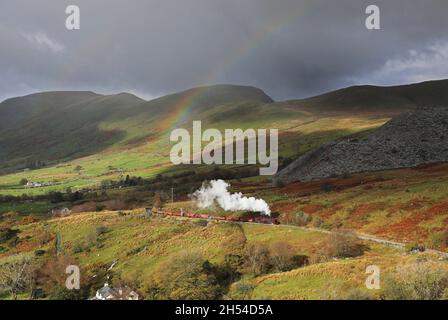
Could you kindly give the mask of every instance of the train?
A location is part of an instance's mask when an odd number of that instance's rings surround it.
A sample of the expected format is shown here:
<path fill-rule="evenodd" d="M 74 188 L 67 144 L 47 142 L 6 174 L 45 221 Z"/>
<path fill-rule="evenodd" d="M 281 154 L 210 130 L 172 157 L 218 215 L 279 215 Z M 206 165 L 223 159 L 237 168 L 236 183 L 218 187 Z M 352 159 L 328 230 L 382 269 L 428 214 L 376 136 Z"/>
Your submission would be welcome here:
<path fill-rule="evenodd" d="M 281 223 L 275 218 L 268 216 L 241 217 L 231 216 L 215 216 L 204 214 L 190 213 L 182 211 L 178 212 L 169 211 L 161 209 L 153 209 L 147 208 L 146 210 L 147 214 L 156 214 L 168 216 L 181 217 L 210 220 L 223 221 L 241 222 L 246 223 L 251 223 L 270 224 L 277 225 Z"/>

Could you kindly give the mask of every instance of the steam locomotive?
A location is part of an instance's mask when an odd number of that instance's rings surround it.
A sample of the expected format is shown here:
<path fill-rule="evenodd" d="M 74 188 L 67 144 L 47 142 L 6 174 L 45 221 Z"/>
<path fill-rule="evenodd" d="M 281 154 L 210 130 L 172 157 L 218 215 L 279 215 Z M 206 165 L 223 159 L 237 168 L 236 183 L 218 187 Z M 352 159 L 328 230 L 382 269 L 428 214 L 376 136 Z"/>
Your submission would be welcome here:
<path fill-rule="evenodd" d="M 229 221 L 249 223 L 272 224 L 276 225 L 279 224 L 278 219 L 268 216 L 242 217 L 229 216 L 225 217 L 226 216 L 213 216 L 205 214 L 187 213 L 182 211 L 178 212 L 168 211 L 160 209 L 151 209 L 147 208 L 146 210 L 147 214 L 156 214 L 168 216 L 181 217 L 185 217 L 190 218 L 211 220 L 224 221 Z"/>

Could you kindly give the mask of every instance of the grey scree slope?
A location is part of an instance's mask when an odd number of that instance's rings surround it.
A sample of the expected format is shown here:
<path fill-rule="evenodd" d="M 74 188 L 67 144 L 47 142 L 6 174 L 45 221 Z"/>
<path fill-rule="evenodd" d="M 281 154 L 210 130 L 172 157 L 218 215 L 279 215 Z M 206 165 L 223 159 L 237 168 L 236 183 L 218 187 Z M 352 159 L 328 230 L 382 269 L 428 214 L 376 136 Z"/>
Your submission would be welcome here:
<path fill-rule="evenodd" d="M 448 161 L 448 108 L 423 108 L 413 112 L 403 114 L 391 120 L 370 134 L 360 139 L 353 139 L 347 138 L 328 143 L 298 158 L 274 177 L 274 181 L 280 181 L 286 183 L 297 181 L 308 181 L 354 173 L 383 170 L 407 167 L 414 167 L 418 165 Z"/>

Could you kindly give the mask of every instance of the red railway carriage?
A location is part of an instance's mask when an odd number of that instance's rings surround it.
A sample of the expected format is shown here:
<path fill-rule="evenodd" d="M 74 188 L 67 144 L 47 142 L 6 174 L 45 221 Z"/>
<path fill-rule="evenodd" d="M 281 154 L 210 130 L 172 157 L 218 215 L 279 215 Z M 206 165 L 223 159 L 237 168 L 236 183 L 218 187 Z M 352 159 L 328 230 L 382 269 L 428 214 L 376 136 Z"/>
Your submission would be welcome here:
<path fill-rule="evenodd" d="M 254 218 L 254 222 L 258 223 L 275 224 L 279 224 L 278 220 L 269 216 L 259 216 L 261 217 L 256 217 Z"/>
<path fill-rule="evenodd" d="M 278 219 L 268 216 L 261 216 L 245 218 L 241 217 L 229 216 L 226 217 L 222 216 L 212 216 L 204 214 L 199 214 L 179 212 L 175 212 L 162 210 L 156 210 L 146 209 L 147 212 L 153 212 L 157 214 L 165 215 L 169 216 L 184 217 L 200 219 L 204 219 L 211 220 L 209 219 L 220 220 L 240 222 L 245 222 L 265 224 L 279 224 Z"/>

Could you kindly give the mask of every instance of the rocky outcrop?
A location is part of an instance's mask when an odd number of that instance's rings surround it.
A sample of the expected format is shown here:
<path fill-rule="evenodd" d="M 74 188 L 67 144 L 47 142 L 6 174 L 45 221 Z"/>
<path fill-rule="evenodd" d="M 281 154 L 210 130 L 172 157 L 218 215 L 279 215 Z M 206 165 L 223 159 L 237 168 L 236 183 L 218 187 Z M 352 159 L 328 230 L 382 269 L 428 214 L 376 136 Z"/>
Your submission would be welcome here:
<path fill-rule="evenodd" d="M 354 173 L 410 167 L 426 164 L 448 161 L 448 109 L 442 108 L 427 108 L 409 113 L 403 114 L 391 120 L 371 134 L 361 138 L 348 138 L 326 144 L 300 157 L 276 175 L 274 180 L 285 183 L 297 181 L 306 181 L 315 180 Z"/>

